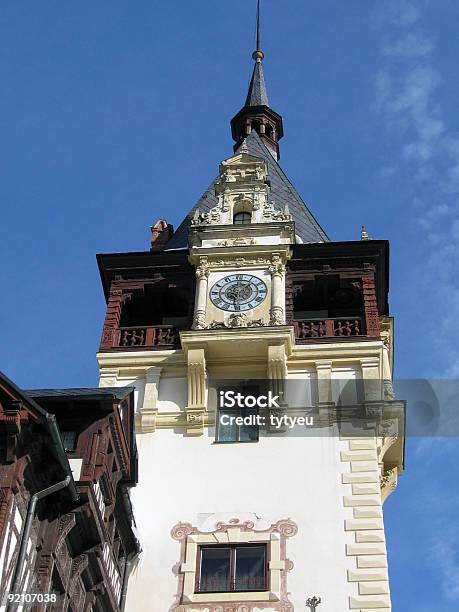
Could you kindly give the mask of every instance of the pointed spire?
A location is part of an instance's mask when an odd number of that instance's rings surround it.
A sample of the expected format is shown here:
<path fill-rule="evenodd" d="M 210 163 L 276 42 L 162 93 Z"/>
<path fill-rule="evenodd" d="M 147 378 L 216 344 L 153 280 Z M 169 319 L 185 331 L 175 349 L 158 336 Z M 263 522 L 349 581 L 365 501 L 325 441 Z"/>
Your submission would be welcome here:
<path fill-rule="evenodd" d="M 245 105 L 231 121 L 232 135 L 236 143 L 234 147 L 235 151 L 239 148 L 242 142 L 253 130 L 258 133 L 263 143 L 268 149 L 276 160 L 280 158 L 278 141 L 283 137 L 282 117 L 270 108 L 262 65 L 264 54 L 261 48 L 260 5 L 260 0 L 257 0 L 257 26 L 256 49 L 252 55 L 255 63 Z"/>
<path fill-rule="evenodd" d="M 368 232 L 365 226 L 363 225 L 362 224 L 361 231 L 361 240 L 365 241 L 370 239 Z"/>
<path fill-rule="evenodd" d="M 246 107 L 264 105 L 269 107 L 269 104 L 264 76 L 262 65 L 264 54 L 261 48 L 260 7 L 260 0 L 258 0 L 257 7 L 257 25 L 256 48 L 252 55 L 255 62 L 255 64 L 245 104 Z"/>
<path fill-rule="evenodd" d="M 264 54 L 261 49 L 261 45 L 260 41 L 261 39 L 260 16 L 260 0 L 258 0 L 257 9 L 257 38 L 256 49 L 252 55 L 252 58 L 257 62 L 261 62 L 264 58 Z"/>
<path fill-rule="evenodd" d="M 257 60 L 255 64 L 245 104 L 246 107 L 260 106 L 262 105 L 269 106 L 269 104 L 266 87 L 261 60 Z"/>

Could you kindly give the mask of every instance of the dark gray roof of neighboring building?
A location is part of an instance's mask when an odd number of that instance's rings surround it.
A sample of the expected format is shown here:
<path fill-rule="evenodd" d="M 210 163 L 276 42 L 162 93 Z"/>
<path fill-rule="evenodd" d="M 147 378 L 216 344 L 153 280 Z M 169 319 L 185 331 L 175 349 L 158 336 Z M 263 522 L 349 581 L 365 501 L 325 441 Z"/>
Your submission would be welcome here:
<path fill-rule="evenodd" d="M 253 106 L 269 106 L 269 104 L 262 63 L 258 60 L 255 64 L 250 83 L 248 93 L 245 104 L 246 107 Z"/>
<path fill-rule="evenodd" d="M 267 162 L 268 170 L 268 176 L 271 186 L 271 192 L 270 196 L 277 208 L 281 211 L 287 203 L 295 225 L 296 234 L 306 243 L 329 242 L 330 239 L 312 214 L 277 162 L 265 146 L 256 132 L 252 131 L 236 153 L 245 145 L 248 153 Z M 166 250 L 170 249 L 187 248 L 188 244 L 188 233 L 195 210 L 199 208 L 202 212 L 207 212 L 217 204 L 217 199 L 215 195 L 215 184 L 219 177 L 216 178 L 191 210 L 178 228 L 166 246 Z"/>
<path fill-rule="evenodd" d="M 0 370 L 0 380 L 9 387 L 20 397 L 30 405 L 40 416 L 44 425 L 47 429 L 51 438 L 52 444 L 56 458 L 60 464 L 64 472 L 69 479 L 68 488 L 74 501 L 78 500 L 79 496 L 73 476 L 72 470 L 70 466 L 67 454 L 64 447 L 55 415 L 49 413 L 39 405 L 29 393 L 21 389 L 2 372 Z"/>
<path fill-rule="evenodd" d="M 53 389 L 36 389 L 23 391 L 28 396 L 36 399 L 39 398 L 78 398 L 82 400 L 97 399 L 112 398 L 121 401 L 133 391 L 134 387 L 129 386 L 127 387 L 113 387 L 91 388 L 75 388 Z"/>

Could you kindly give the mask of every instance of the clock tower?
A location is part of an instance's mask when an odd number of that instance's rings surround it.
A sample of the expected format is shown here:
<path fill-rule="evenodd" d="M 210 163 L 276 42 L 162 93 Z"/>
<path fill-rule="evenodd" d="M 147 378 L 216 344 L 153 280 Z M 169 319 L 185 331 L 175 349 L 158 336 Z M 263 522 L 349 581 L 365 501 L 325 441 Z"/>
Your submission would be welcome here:
<path fill-rule="evenodd" d="M 143 553 L 131 569 L 125 610 L 156 612 L 202 612 L 383 611 L 391 610 L 382 502 L 393 492 L 404 465 L 404 402 L 393 398 L 393 324 L 388 305 L 389 244 L 383 240 L 370 240 L 364 231 L 360 241 L 331 242 L 279 165 L 282 117 L 268 105 L 259 30 L 255 62 L 246 102 L 230 123 L 235 149 L 219 166 L 218 176 L 175 231 L 163 218 L 153 226 L 150 251 L 98 255 L 107 308 L 98 358 L 101 387 L 135 386 L 135 420 L 139 462 L 138 485 L 131 495 Z"/>

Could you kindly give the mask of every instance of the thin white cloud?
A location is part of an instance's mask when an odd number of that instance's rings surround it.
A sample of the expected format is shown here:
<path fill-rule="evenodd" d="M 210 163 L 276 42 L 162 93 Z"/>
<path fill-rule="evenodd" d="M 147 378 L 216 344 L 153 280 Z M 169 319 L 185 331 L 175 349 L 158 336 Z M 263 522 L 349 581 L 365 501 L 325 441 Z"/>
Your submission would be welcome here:
<path fill-rule="evenodd" d="M 431 549 L 431 565 L 440 570 L 442 589 L 445 598 L 451 601 L 459 601 L 459 557 L 457 553 L 458 547 L 458 535 L 439 530 L 439 534 L 433 543 Z"/>
<path fill-rule="evenodd" d="M 416 59 L 428 56 L 432 53 L 435 47 L 434 41 L 420 32 L 408 32 L 390 42 L 384 43 L 382 46 L 382 54 L 385 56 L 390 56 L 394 58 L 399 57 L 405 59 Z"/>
<path fill-rule="evenodd" d="M 429 374 L 445 376 L 459 375 L 459 346 L 451 332 L 459 323 L 459 248 L 459 139 L 446 123 L 441 103 L 442 88 L 444 76 L 436 65 L 434 36 L 426 30 L 424 10 L 428 3 L 420 0 L 386 0 L 377 11 L 376 21 L 381 35 L 380 49 L 381 66 L 375 79 L 375 98 L 374 109 L 388 130 L 400 144 L 400 159 L 405 162 L 412 175 L 412 201 L 413 215 L 419 231 L 419 239 L 425 242 L 425 262 L 418 262 L 425 285 L 432 289 L 432 307 L 437 303 L 439 314 L 435 313 L 435 328 L 424 332 L 438 352 L 434 361 L 440 370 Z M 420 295 L 420 301 L 427 308 L 425 297 Z M 448 308 L 439 308 L 447 303 Z"/>
<path fill-rule="evenodd" d="M 408 0 L 399 0 L 395 1 L 389 0 L 384 0 L 381 4 L 375 15 L 375 19 L 377 23 L 384 23 L 399 27 L 405 28 L 413 25 L 420 20 L 422 14 L 420 6 Z"/>

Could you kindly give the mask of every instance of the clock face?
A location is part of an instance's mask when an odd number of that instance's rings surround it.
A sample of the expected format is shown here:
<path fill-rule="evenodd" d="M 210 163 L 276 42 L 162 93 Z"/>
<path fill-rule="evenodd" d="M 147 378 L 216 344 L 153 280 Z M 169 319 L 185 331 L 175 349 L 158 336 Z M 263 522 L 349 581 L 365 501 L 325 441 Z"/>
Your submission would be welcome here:
<path fill-rule="evenodd" d="M 255 308 L 263 302 L 267 294 L 267 288 L 265 283 L 259 278 L 255 276 L 247 274 L 232 274 L 220 280 L 214 284 L 210 291 L 210 297 L 214 305 L 218 308 L 225 311 L 238 312 L 246 311 Z"/>

